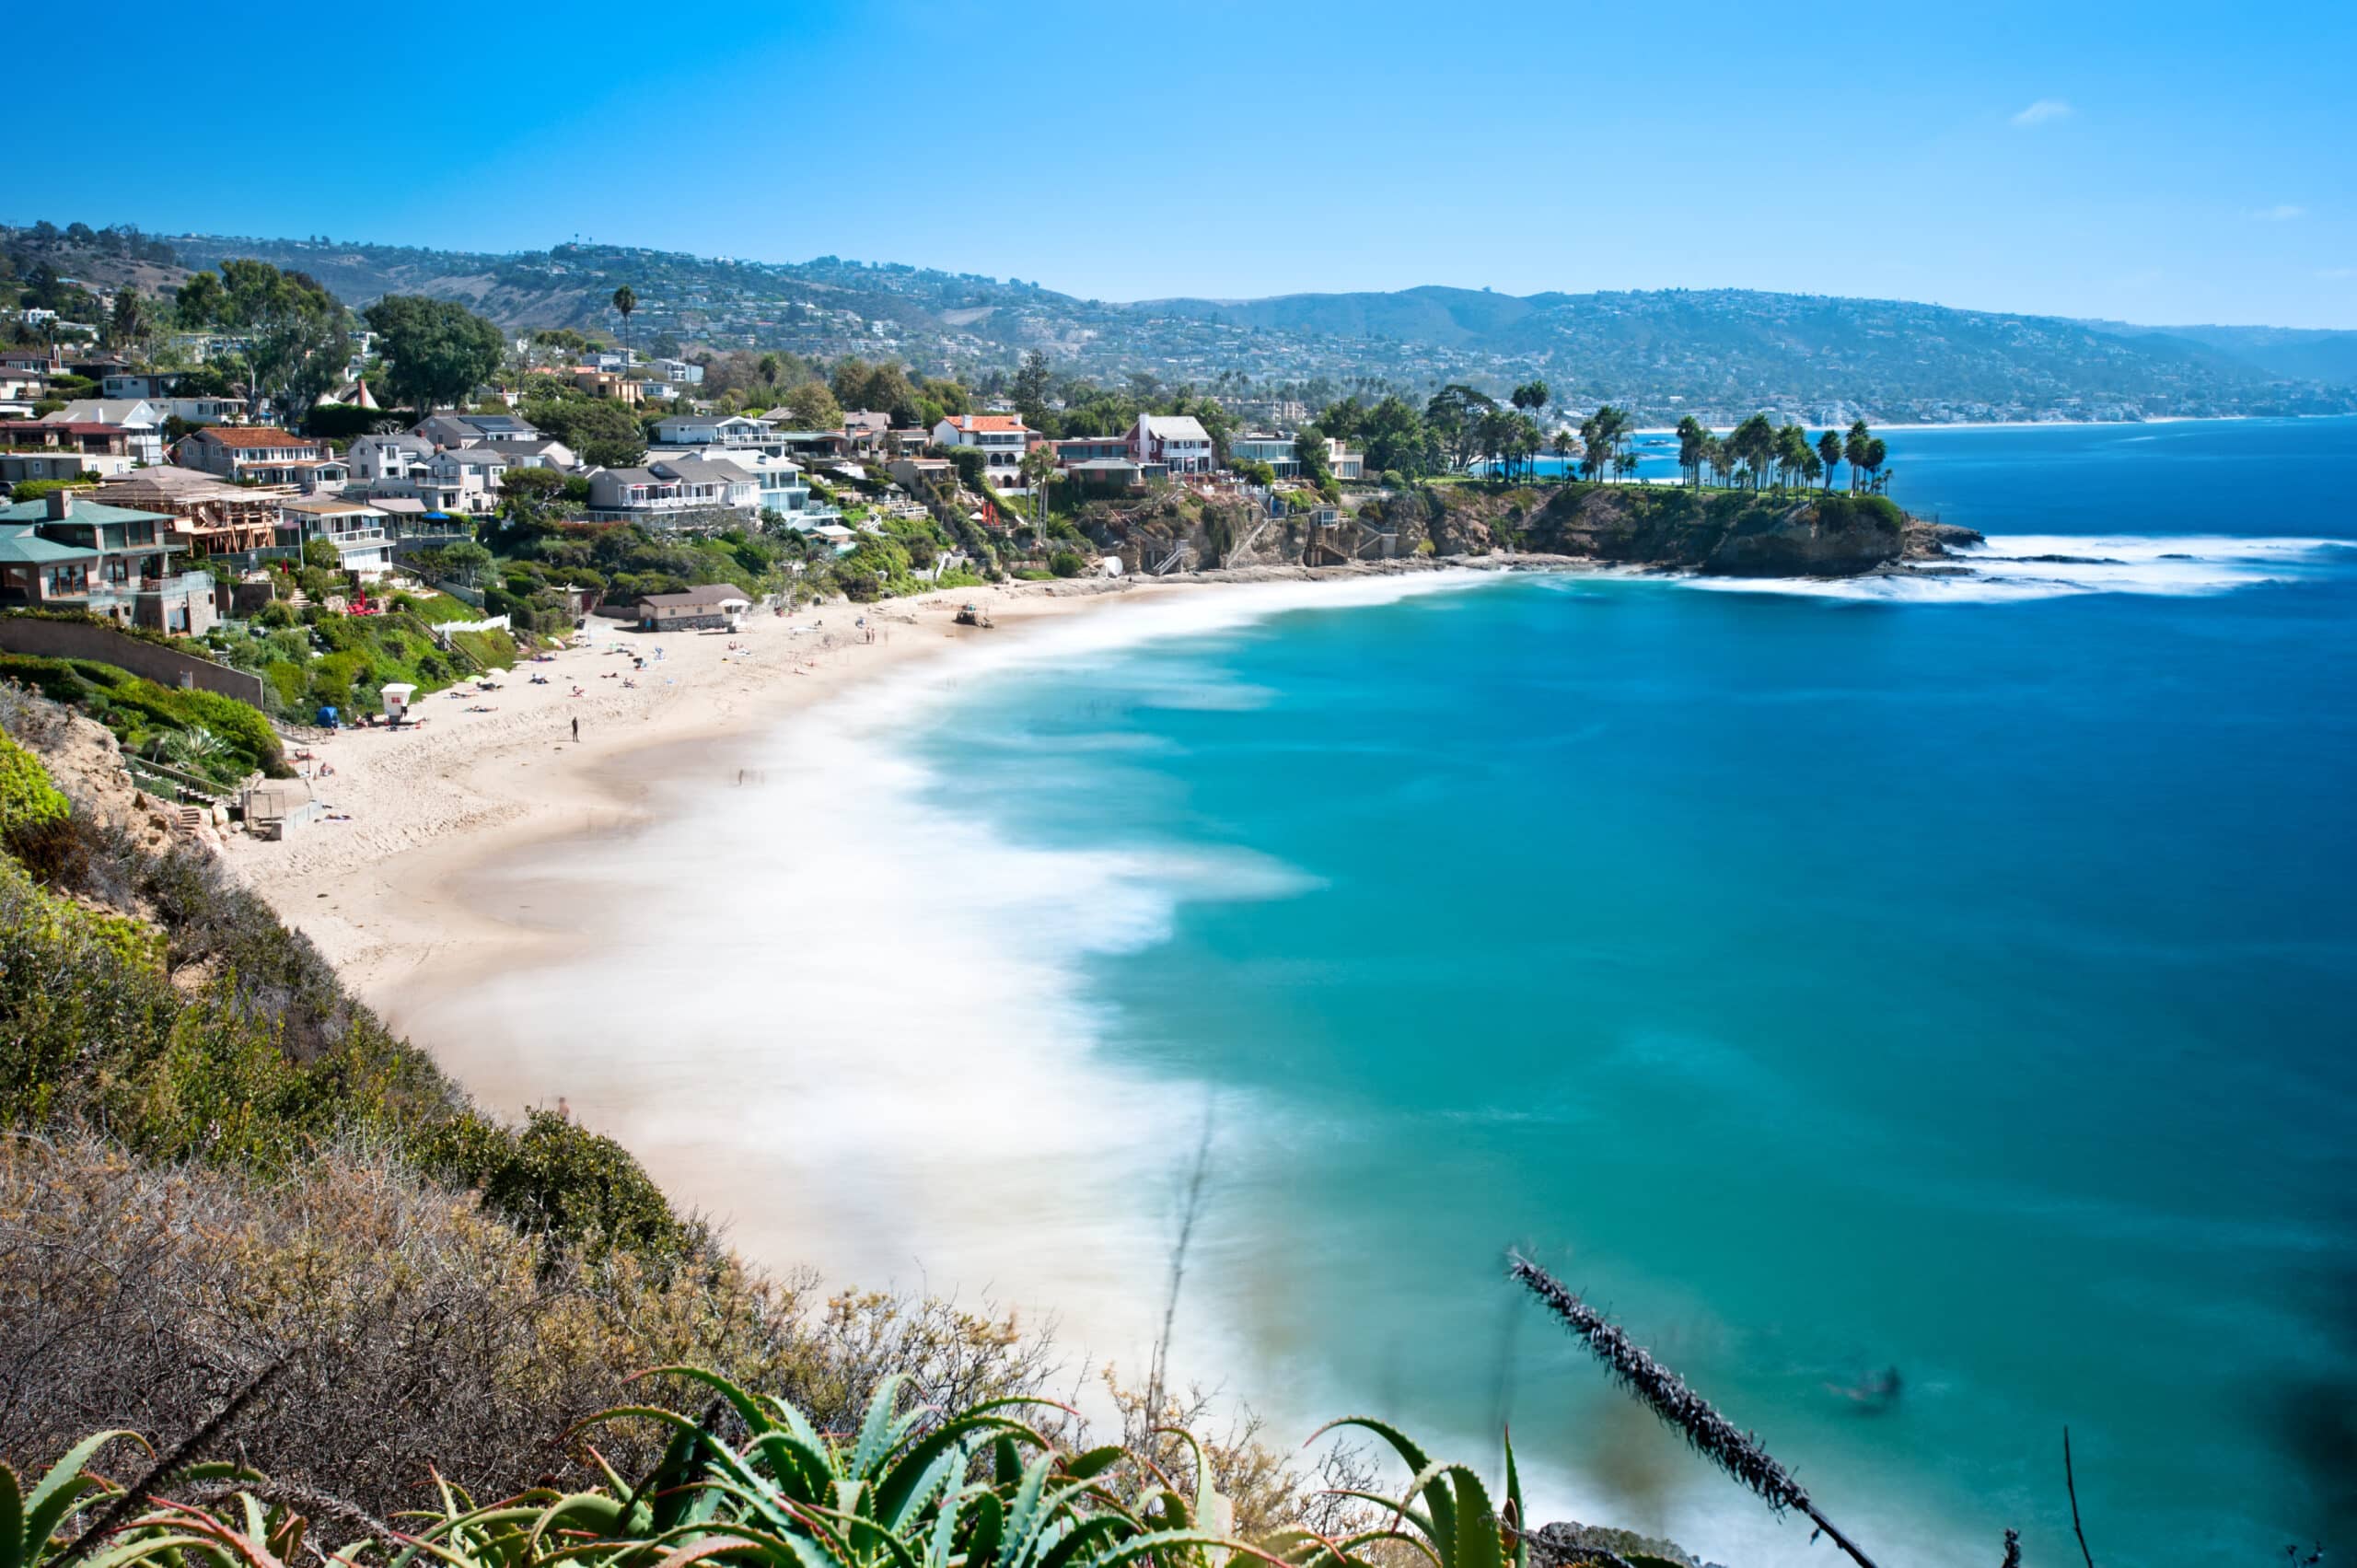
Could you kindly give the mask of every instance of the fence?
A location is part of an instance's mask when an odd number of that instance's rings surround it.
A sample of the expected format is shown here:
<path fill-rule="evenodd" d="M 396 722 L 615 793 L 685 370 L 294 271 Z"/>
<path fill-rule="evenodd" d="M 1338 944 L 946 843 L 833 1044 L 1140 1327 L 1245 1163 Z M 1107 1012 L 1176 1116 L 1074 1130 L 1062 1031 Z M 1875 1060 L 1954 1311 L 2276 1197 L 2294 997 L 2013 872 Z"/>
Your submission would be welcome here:
<path fill-rule="evenodd" d="M 114 666 L 163 685 L 205 690 L 269 712 L 264 682 L 257 676 L 89 623 L 0 614 L 0 651 L 41 656 L 85 659 Z"/>

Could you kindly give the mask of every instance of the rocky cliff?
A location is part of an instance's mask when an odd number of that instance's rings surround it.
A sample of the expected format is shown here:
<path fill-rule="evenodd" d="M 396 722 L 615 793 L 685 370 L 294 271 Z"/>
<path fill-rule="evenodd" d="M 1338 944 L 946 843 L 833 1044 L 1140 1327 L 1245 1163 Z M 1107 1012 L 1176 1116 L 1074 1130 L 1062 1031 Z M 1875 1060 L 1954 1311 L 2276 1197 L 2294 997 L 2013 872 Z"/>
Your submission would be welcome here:
<path fill-rule="evenodd" d="M 1153 569 L 1183 545 L 1188 567 L 1327 566 L 1413 556 L 1449 558 L 1512 552 L 1568 557 L 1611 564 L 1743 576 L 1849 576 L 1896 570 L 1980 540 L 1972 530 L 1914 519 L 1885 497 L 1827 494 L 1801 496 L 1653 486 L 1574 484 L 1549 487 L 1446 485 L 1404 489 L 1351 502 L 1322 518 L 1303 510 L 1265 521 L 1258 508 L 1241 501 L 1209 502 L 1181 490 L 1086 509 L 1078 525 L 1092 546 L 1121 556 L 1128 570 Z"/>

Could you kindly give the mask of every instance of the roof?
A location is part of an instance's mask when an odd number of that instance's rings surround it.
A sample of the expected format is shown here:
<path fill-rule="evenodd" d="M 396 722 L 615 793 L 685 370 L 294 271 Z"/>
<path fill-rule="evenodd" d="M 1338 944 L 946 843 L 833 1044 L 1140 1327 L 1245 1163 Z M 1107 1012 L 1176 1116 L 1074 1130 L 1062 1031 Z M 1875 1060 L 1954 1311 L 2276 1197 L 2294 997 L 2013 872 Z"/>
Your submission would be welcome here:
<path fill-rule="evenodd" d="M 280 510 L 300 512 L 314 515 L 341 515 L 375 512 L 378 509 L 368 503 L 331 497 L 316 497 L 284 502 Z"/>
<path fill-rule="evenodd" d="M 755 476 L 726 459 L 709 459 L 699 457 L 666 458 L 649 467 L 659 468 L 676 479 L 695 482 L 744 482 L 752 481 Z"/>
<path fill-rule="evenodd" d="M 64 517 L 52 517 L 45 495 L 0 508 L 0 524 L 23 525 L 54 522 L 82 524 L 151 521 L 168 523 L 178 520 L 171 516 L 101 504 L 76 495 Z"/>
<path fill-rule="evenodd" d="M 1209 443 L 1212 437 L 1193 416 L 1167 416 L 1145 414 L 1140 417 L 1148 433 L 1157 438 L 1167 440 L 1181 440 Z"/>
<path fill-rule="evenodd" d="M 94 424 L 121 426 L 132 423 L 134 414 L 143 409 L 154 413 L 154 404 L 145 399 L 81 399 L 68 401 L 64 408 L 45 416 L 46 422 L 64 424 Z M 141 424 L 154 427 L 154 420 L 141 420 Z"/>
<path fill-rule="evenodd" d="M 674 593 L 642 595 L 638 601 L 641 605 L 678 609 L 719 608 L 730 603 L 750 605 L 749 595 L 731 585 L 706 585 Z"/>
<path fill-rule="evenodd" d="M 48 420 L 0 421 L 0 430 L 29 435 L 58 434 L 79 436 L 119 436 L 124 433 L 125 426 L 96 422 L 64 423 Z"/>
<path fill-rule="evenodd" d="M 1029 433 L 1019 416 L 988 414 L 977 415 L 969 414 L 950 417 L 944 422 L 964 433 Z"/>
<path fill-rule="evenodd" d="M 273 426 L 237 426 L 207 425 L 193 434 L 200 436 L 211 436 L 226 447 L 247 448 L 271 447 L 284 448 L 318 447 L 317 439 Z"/>
<path fill-rule="evenodd" d="M 0 528 L 0 563 L 17 565 L 44 565 L 98 559 L 97 551 L 63 545 L 41 537 L 26 524 L 10 528 Z"/>
<path fill-rule="evenodd" d="M 250 487 L 232 485 L 201 470 L 169 466 L 138 469 L 99 485 L 94 493 L 98 499 L 112 504 L 127 501 L 160 500 L 187 502 L 220 499 L 250 501 L 268 494 Z"/>
<path fill-rule="evenodd" d="M 486 467 L 494 465 L 505 466 L 512 461 L 512 454 L 487 445 L 443 449 L 433 454 L 431 462 L 456 461 L 464 466 Z"/>

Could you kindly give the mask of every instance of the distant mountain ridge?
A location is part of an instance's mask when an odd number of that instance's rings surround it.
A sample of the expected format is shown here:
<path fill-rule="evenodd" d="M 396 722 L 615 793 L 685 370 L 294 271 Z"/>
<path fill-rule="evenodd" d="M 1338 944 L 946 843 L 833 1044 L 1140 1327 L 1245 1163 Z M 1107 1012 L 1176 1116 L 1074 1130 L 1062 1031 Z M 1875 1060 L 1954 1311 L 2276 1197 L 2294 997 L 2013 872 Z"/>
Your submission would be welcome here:
<path fill-rule="evenodd" d="M 1382 386 L 1420 393 L 1459 380 L 1500 393 L 1526 379 L 1546 379 L 1562 405 L 1613 401 L 1655 421 L 1690 412 L 1720 424 L 1764 410 L 1826 423 L 1859 415 L 1883 420 L 2101 419 L 2357 412 L 2357 333 L 2253 327 L 2154 327 L 1887 301 L 1729 289 L 1517 295 L 1445 286 L 1230 300 L 1186 297 L 1117 303 L 1080 298 L 1019 281 L 826 257 L 804 263 L 766 263 L 583 243 L 504 256 L 374 244 L 186 235 L 166 237 L 191 267 L 249 255 L 308 273 L 354 305 L 399 291 L 462 300 L 504 326 L 615 330 L 611 291 L 627 282 L 641 302 L 631 326 L 638 342 L 901 358 L 921 370 L 967 375 L 1012 366 L 1037 348 L 1060 368 L 1109 380 L 1144 372 L 1164 381 L 1290 387 L 1328 393 Z"/>

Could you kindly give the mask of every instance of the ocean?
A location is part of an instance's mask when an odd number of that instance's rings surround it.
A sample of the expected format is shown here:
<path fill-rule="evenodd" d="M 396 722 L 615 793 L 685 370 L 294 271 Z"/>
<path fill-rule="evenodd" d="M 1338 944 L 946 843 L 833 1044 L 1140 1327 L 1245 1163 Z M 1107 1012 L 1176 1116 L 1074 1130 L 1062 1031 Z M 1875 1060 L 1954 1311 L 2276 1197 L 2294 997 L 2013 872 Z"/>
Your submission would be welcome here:
<path fill-rule="evenodd" d="M 615 892 L 568 960 L 595 1011 L 551 1008 L 563 972 L 486 986 L 439 1027 L 493 1028 L 764 1257 L 806 1257 L 834 1274 L 1058 1309 L 1074 1363 L 1143 1366 L 1199 1141 L 1210 1150 L 1171 1338 L 1175 1369 L 1256 1403 L 1293 1440 L 1328 1415 L 1380 1414 L 1494 1474 L 1506 1426 L 1541 1516 L 1623 1523 L 1735 1565 L 1827 1560 L 1831 1551 L 1682 1451 L 1503 1279 L 1509 1246 L 1545 1261 L 1760 1439 L 1884 1562 L 1993 1562 L 2012 1526 L 2036 1564 L 2075 1554 L 2061 1452 L 2069 1427 L 2088 1541 L 2106 1563 L 2243 1561 L 2357 1540 L 2357 420 L 1891 432 L 1895 499 L 1991 536 L 1968 575 L 1898 582 L 1733 584 L 1630 575 L 1447 575 L 1191 595 L 1053 628 L 954 677 L 922 675 L 765 742 L 748 774 L 679 786 L 669 822 L 624 844 L 575 850 Z"/>

